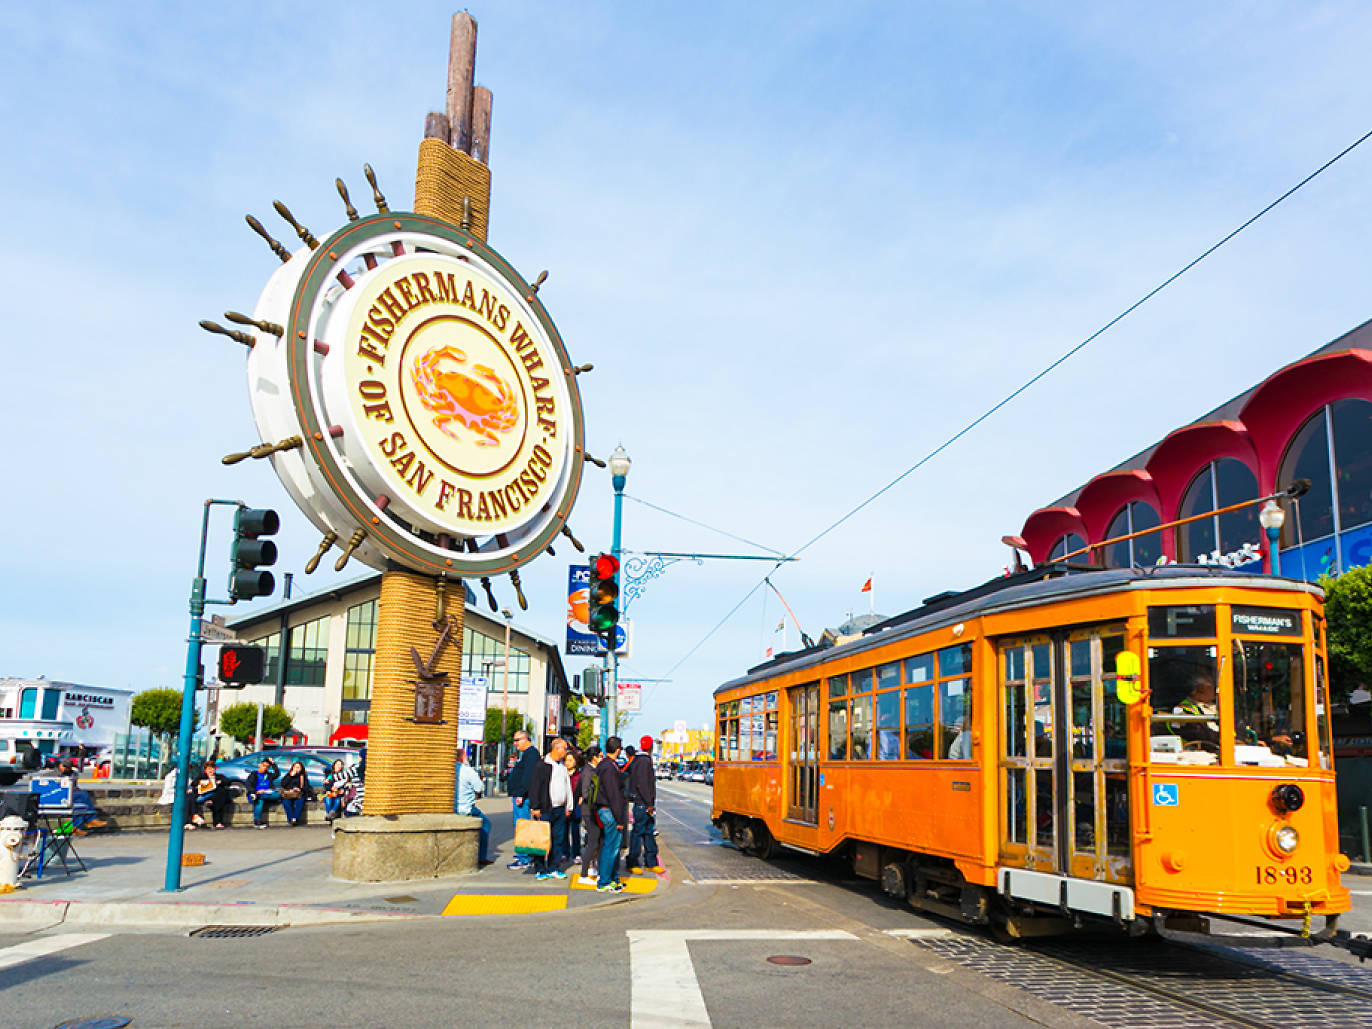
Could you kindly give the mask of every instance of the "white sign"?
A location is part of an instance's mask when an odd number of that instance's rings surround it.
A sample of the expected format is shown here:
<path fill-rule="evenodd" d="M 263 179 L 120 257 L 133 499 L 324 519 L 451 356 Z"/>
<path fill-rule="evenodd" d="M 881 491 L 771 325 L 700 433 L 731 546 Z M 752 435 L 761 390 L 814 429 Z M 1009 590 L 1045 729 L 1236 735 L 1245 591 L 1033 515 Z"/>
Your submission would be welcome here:
<path fill-rule="evenodd" d="M 460 680 L 459 708 L 458 713 L 458 741 L 482 741 L 484 737 L 487 696 L 487 678 L 482 676 L 463 675 Z"/>
<path fill-rule="evenodd" d="M 203 642 L 210 643 L 232 644 L 242 642 L 241 636 L 225 627 L 206 621 L 202 621 L 200 635 Z"/>
<path fill-rule="evenodd" d="M 687 720 L 675 720 L 674 722 L 673 729 L 677 734 L 684 737 L 689 732 Z"/>
<path fill-rule="evenodd" d="M 618 710 L 638 712 L 641 708 L 641 683 L 620 682 L 618 690 Z"/>

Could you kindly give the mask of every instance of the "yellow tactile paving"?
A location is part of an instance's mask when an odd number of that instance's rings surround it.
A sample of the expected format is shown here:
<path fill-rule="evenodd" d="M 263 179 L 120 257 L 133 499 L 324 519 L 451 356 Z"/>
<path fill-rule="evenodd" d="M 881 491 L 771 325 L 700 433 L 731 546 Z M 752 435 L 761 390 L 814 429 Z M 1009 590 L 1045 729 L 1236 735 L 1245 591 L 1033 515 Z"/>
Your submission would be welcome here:
<path fill-rule="evenodd" d="M 624 884 L 625 888 L 623 892 L 633 894 L 646 894 L 654 891 L 659 883 L 656 877 L 622 877 L 620 881 Z M 569 878 L 570 889 L 595 891 L 595 884 L 583 884 Z"/>
<path fill-rule="evenodd" d="M 523 913 L 538 913 L 566 909 L 568 898 L 564 894 L 457 894 L 451 899 L 442 912 L 443 916 L 458 916 Z"/>

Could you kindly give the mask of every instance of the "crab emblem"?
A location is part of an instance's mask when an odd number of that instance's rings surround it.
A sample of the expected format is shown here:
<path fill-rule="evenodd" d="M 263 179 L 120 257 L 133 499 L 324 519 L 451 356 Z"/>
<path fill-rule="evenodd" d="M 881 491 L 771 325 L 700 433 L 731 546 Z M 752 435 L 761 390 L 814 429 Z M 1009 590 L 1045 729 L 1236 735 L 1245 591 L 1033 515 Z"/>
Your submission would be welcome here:
<path fill-rule="evenodd" d="M 465 352 L 449 345 L 432 349 L 420 357 L 411 369 L 412 381 L 425 408 L 432 413 L 434 425 L 447 436 L 459 440 L 463 438 L 456 429 L 457 424 L 476 435 L 476 446 L 495 446 L 500 442 L 497 434 L 509 432 L 517 423 L 519 412 L 518 402 L 508 385 L 490 368 L 479 364 L 468 365 Z"/>

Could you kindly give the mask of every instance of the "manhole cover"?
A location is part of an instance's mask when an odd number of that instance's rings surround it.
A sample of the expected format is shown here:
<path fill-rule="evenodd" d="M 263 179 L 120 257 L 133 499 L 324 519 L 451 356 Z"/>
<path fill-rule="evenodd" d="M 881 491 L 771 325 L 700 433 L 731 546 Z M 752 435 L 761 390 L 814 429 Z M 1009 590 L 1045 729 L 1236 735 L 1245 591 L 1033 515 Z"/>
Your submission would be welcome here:
<path fill-rule="evenodd" d="M 799 966 L 808 965 L 812 963 L 811 959 L 802 956 L 790 955 L 776 955 L 766 958 L 767 962 L 778 965 L 789 966 Z"/>
<path fill-rule="evenodd" d="M 243 938 L 261 936 L 275 931 L 280 927 L 274 926 L 206 926 L 193 931 L 189 934 L 191 937 L 220 939 L 225 938 Z"/>
<path fill-rule="evenodd" d="M 123 1016 L 89 1016 L 61 1023 L 54 1029 L 119 1029 L 132 1023 L 132 1018 Z"/>

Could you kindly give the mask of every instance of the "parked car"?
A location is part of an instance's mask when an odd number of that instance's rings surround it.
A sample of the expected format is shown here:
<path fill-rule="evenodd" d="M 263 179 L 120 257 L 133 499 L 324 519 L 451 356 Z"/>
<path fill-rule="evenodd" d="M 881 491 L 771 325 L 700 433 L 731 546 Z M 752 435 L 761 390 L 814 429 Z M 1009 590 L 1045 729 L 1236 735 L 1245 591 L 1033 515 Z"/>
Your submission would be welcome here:
<path fill-rule="evenodd" d="M 218 762 L 218 772 L 229 784 L 231 790 L 246 790 L 246 784 L 250 775 L 256 772 L 260 762 L 264 757 L 273 761 L 281 774 L 285 774 L 293 762 L 299 760 L 305 768 L 309 782 L 317 790 L 322 790 L 326 775 L 332 767 L 335 756 L 323 756 L 306 749 L 281 748 L 270 750 L 259 751 Z M 325 751 L 333 748 L 318 748 Z"/>
<path fill-rule="evenodd" d="M 703 782 L 708 785 L 713 785 L 713 765 L 705 769 Z"/>

